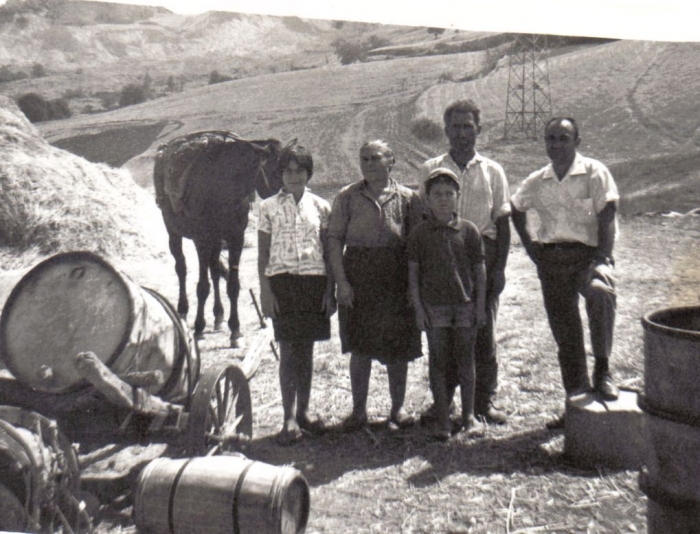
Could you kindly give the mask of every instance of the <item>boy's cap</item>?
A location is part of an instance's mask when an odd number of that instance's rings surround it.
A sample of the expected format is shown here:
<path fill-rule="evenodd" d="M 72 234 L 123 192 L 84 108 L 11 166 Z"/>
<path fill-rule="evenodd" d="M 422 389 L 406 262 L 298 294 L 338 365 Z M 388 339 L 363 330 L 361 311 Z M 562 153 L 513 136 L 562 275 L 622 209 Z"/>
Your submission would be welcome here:
<path fill-rule="evenodd" d="M 451 179 L 456 187 L 457 191 L 461 190 L 460 189 L 460 184 L 459 179 L 453 171 L 448 168 L 443 167 L 439 167 L 430 172 L 426 181 L 427 182 L 435 179 L 440 176 L 446 176 Z"/>

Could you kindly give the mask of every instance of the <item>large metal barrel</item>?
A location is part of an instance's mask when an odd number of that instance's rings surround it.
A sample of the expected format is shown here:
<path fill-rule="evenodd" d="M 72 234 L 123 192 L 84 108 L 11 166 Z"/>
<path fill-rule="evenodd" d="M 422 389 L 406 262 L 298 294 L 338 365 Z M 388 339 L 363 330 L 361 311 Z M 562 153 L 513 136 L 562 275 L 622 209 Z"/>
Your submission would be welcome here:
<path fill-rule="evenodd" d="M 0 356 L 16 379 L 35 390 L 50 393 L 61 393 L 78 389 L 86 383 L 76 371 L 75 360 L 78 353 L 91 351 L 117 375 L 155 371 L 162 372 L 163 381 L 150 386 L 147 391 L 169 401 L 184 399 L 198 378 L 199 358 L 195 342 L 168 302 L 155 292 L 141 287 L 96 254 L 82 251 L 57 254 L 35 266 L 15 286 L 6 302 L 0 318 Z"/>
<path fill-rule="evenodd" d="M 680 307 L 656 311 L 643 317 L 645 378 L 644 394 L 639 396 L 639 405 L 647 414 L 647 437 L 649 445 L 646 449 L 645 467 L 639 483 L 649 498 L 648 515 L 648 533 L 653 534 L 683 534 L 694 532 L 700 523 L 700 408 L 700 307 Z"/>
<path fill-rule="evenodd" d="M 140 473 L 134 494 L 133 517 L 138 530 L 155 534 L 188 534 L 194 532 L 205 534 L 299 534 L 305 531 L 309 513 L 309 488 L 306 480 L 299 470 L 289 467 L 279 467 L 238 456 L 211 456 L 186 459 L 159 458 L 150 462 Z"/>

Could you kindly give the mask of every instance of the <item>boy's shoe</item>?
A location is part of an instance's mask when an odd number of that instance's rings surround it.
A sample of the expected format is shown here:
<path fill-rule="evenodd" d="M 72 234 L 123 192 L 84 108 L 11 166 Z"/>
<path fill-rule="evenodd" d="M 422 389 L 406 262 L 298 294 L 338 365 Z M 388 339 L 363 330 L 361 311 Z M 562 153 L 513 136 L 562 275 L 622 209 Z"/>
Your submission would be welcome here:
<path fill-rule="evenodd" d="M 465 421 L 462 427 L 462 432 L 464 432 L 469 439 L 484 437 L 486 430 L 484 424 L 475 417 L 470 416 L 462 419 Z"/>
<path fill-rule="evenodd" d="M 433 402 L 420 416 L 420 422 L 421 426 L 431 426 L 437 423 L 438 418 L 436 405 Z M 451 416 L 455 414 L 456 408 L 454 401 L 451 401 L 449 408 L 449 412 Z"/>
<path fill-rule="evenodd" d="M 481 411 L 475 412 L 475 418 L 480 421 L 486 424 L 501 425 L 505 425 L 507 421 L 507 416 L 504 411 L 498 410 L 490 401 L 485 411 Z"/>
<path fill-rule="evenodd" d="M 412 415 L 408 414 L 404 408 L 402 408 L 396 412 L 391 414 L 389 419 L 389 423 L 394 425 L 400 429 L 405 429 L 410 427 L 414 425 L 415 421 Z"/>
<path fill-rule="evenodd" d="M 327 428 L 322 420 L 317 418 L 315 419 L 311 419 L 307 417 L 298 417 L 297 420 L 299 428 L 303 431 L 309 434 L 314 435 L 320 435 L 326 432 Z"/>

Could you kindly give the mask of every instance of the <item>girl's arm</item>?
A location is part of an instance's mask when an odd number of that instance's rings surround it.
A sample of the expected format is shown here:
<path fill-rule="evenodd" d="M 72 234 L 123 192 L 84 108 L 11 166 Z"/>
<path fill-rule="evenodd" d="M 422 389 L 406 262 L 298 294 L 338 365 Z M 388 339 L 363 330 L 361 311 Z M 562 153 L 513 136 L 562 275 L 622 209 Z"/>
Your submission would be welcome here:
<path fill-rule="evenodd" d="M 275 297 L 272 291 L 269 279 L 265 274 L 265 270 L 269 262 L 271 243 L 271 234 L 262 231 L 258 231 L 258 272 L 260 284 L 260 297 L 262 313 L 264 316 L 274 318 L 278 311 L 278 305 Z"/>
<path fill-rule="evenodd" d="M 335 292 L 335 280 L 333 275 L 333 271 L 330 265 L 328 242 L 328 229 L 320 229 L 320 238 L 323 248 L 323 255 L 326 268 L 327 278 L 327 285 L 323 302 L 323 309 L 328 317 L 332 316 L 337 311 L 337 302 Z"/>

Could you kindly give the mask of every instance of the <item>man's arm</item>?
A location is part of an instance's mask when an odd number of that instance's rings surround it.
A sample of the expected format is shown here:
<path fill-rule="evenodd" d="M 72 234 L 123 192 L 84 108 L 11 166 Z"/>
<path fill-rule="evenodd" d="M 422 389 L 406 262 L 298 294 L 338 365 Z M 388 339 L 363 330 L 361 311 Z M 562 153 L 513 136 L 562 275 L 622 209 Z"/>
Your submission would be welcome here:
<path fill-rule="evenodd" d="M 527 230 L 527 216 L 526 212 L 522 212 L 517 209 L 511 201 L 511 213 L 513 224 L 525 250 L 528 255 L 533 262 L 537 263 L 537 247 L 539 243 L 533 240 Z"/>
<path fill-rule="evenodd" d="M 505 285 L 505 271 L 510 247 L 511 235 L 509 219 L 509 215 L 505 215 L 498 218 L 495 223 L 496 229 L 497 258 L 491 276 L 491 286 L 488 290 L 497 295 L 501 293 Z"/>
<path fill-rule="evenodd" d="M 603 208 L 597 215 L 598 229 L 598 248 L 595 259 L 601 263 L 613 263 L 613 251 L 616 234 L 616 227 L 615 220 L 617 208 L 615 201 L 608 201 Z"/>

